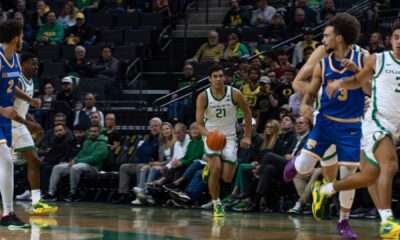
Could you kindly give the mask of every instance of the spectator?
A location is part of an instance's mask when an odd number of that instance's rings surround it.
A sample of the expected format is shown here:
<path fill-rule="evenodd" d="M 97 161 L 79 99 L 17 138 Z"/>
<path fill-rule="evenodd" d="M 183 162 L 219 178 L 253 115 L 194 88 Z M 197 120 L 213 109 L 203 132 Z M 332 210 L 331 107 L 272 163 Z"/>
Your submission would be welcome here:
<path fill-rule="evenodd" d="M 222 200 L 225 208 L 230 208 L 240 202 L 239 199 L 244 197 L 244 193 L 246 189 L 244 185 L 242 174 L 245 169 L 257 169 L 260 165 L 260 156 L 273 149 L 276 142 L 280 133 L 280 124 L 275 120 L 271 120 L 267 123 L 262 137 L 256 133 L 256 121 L 253 117 L 252 121 L 252 146 L 248 149 L 239 148 L 238 153 L 245 152 L 252 152 L 253 154 L 249 156 L 248 161 L 241 161 L 238 166 L 234 183 L 234 187 L 231 194 L 230 194 Z M 254 138 L 255 142 L 253 142 Z"/>
<path fill-rule="evenodd" d="M 266 71 L 265 75 L 269 78 L 270 82 L 270 86 L 271 90 L 272 90 L 279 84 L 276 72 L 273 70 L 269 70 L 267 71 Z"/>
<path fill-rule="evenodd" d="M 26 9 L 26 1 L 24 0 L 18 0 L 16 6 L 16 12 L 14 13 L 14 17 L 15 19 L 15 14 L 18 13 L 22 14 L 24 19 L 24 22 L 28 25 L 32 27 L 31 24 L 32 17 L 32 13 Z"/>
<path fill-rule="evenodd" d="M 61 125 L 65 127 L 66 136 L 67 140 L 71 140 L 73 137 L 71 130 L 69 130 L 66 126 L 66 115 L 62 113 L 56 113 L 54 117 L 54 126 Z M 55 143 L 55 139 L 56 139 L 54 131 L 54 128 L 50 129 L 45 133 L 44 140 L 42 148 L 46 151 L 48 152 Z"/>
<path fill-rule="evenodd" d="M 174 154 L 174 148 L 176 140 L 176 137 L 173 130 L 173 126 L 167 122 L 161 123 L 161 131 L 159 135 L 159 146 L 158 153 L 159 159 L 152 161 L 148 164 L 146 164 L 141 167 L 137 185 L 134 189 L 135 194 L 147 194 L 147 188 L 146 183 L 152 182 L 156 180 L 160 177 L 162 170 L 167 168 L 165 166 L 171 161 Z M 137 199 L 131 203 L 138 206 L 143 203 Z"/>
<path fill-rule="evenodd" d="M 152 8 L 154 12 L 158 12 L 163 9 L 166 8 L 168 8 L 169 4 L 169 1 L 167 0 L 154 0 L 152 4 Z M 171 11 L 172 13 L 176 13 L 175 14 L 174 16 L 179 13 L 180 9 L 179 10 L 180 6 L 178 6 L 178 9 L 174 8 L 176 9 L 172 8 Z M 174 2 L 180 2 L 178 1 L 171 1 Z M 177 11 L 172 11 L 175 10 Z"/>
<path fill-rule="evenodd" d="M 250 55 L 248 48 L 244 44 L 240 43 L 240 39 L 236 33 L 230 33 L 228 39 L 228 43 L 224 53 L 224 59 L 228 61 L 236 61 L 241 58 L 249 57 Z"/>
<path fill-rule="evenodd" d="M 250 66 L 247 61 L 247 59 L 240 59 L 239 62 L 239 71 L 234 74 L 233 81 L 233 87 L 240 89 L 244 86 L 243 85 L 248 83 L 249 81 L 249 72 Z"/>
<path fill-rule="evenodd" d="M 152 0 L 144 0 L 142 1 L 129 1 L 128 5 L 127 10 L 129 13 L 136 12 L 153 12 L 152 4 Z"/>
<path fill-rule="evenodd" d="M 287 68 L 294 68 L 294 67 L 289 61 L 289 55 L 287 51 L 283 49 L 281 49 L 278 53 L 278 61 L 279 67 L 280 68 L 276 69 L 277 75 L 280 79 L 282 77 L 284 73 L 284 69 Z"/>
<path fill-rule="evenodd" d="M 256 105 L 258 94 L 259 96 L 260 88 L 259 81 L 261 76 L 261 72 L 259 68 L 253 67 L 251 67 L 249 71 L 249 76 L 250 82 L 246 84 L 245 84 L 241 90 L 251 110 L 252 115 L 253 117 L 257 117 Z M 240 119 L 244 117 L 243 111 L 238 109 L 238 119 Z"/>
<path fill-rule="evenodd" d="M 177 123 L 174 127 L 174 132 L 176 136 L 177 140 L 174 147 L 174 153 L 172 159 L 172 160 L 177 159 L 181 159 L 186 153 L 187 147 L 190 140 L 190 138 L 186 132 L 187 130 L 187 126 L 181 123 Z"/>
<path fill-rule="evenodd" d="M 316 19 L 317 15 L 315 11 L 309 7 L 307 5 L 307 0 L 296 0 L 296 6 L 294 7 L 289 8 L 286 15 L 287 15 L 287 22 L 290 22 L 290 20 L 295 19 L 298 9 L 302 9 L 304 13 L 304 16 L 307 22 L 314 24 L 316 23 Z"/>
<path fill-rule="evenodd" d="M 112 150 L 121 145 L 121 136 L 120 132 L 116 129 L 116 118 L 114 113 L 107 113 L 105 117 L 105 124 L 106 130 L 105 135 L 107 136 L 108 140 L 108 145 Z"/>
<path fill-rule="evenodd" d="M 225 85 L 229 86 L 233 86 L 234 82 L 234 78 L 233 80 L 234 75 L 233 71 L 229 69 L 225 70 L 224 71 L 224 81 Z"/>
<path fill-rule="evenodd" d="M 298 92 L 296 92 L 289 97 L 289 102 L 288 102 L 291 109 L 291 113 L 292 113 L 294 117 L 299 117 L 301 113 L 300 111 L 300 107 L 302 102 L 302 95 Z"/>
<path fill-rule="evenodd" d="M 99 4 L 100 0 L 75 0 L 75 5 L 81 13 L 82 11 L 86 17 L 87 24 L 92 22 L 92 16 L 93 12 L 97 11 L 99 7 Z"/>
<path fill-rule="evenodd" d="M 106 129 L 101 123 L 101 112 L 91 112 L 89 116 L 90 120 L 90 127 L 95 126 L 99 128 L 100 130 L 100 134 L 105 134 L 106 130 Z M 90 131 L 89 132 L 90 128 L 86 130 L 86 135 L 89 135 Z"/>
<path fill-rule="evenodd" d="M 41 181 L 40 179 L 42 191 L 45 196 L 48 191 L 50 178 L 53 167 L 60 163 L 62 163 L 70 161 L 72 146 L 70 143 L 71 139 L 67 136 L 66 127 L 60 124 L 54 126 L 53 130 L 54 134 L 54 140 L 52 144 L 49 151 L 41 158 L 40 170 Z"/>
<path fill-rule="evenodd" d="M 118 73 L 119 69 L 119 61 L 115 58 L 112 55 L 112 49 L 111 47 L 106 45 L 102 47 L 101 52 L 101 57 L 94 62 L 94 64 L 93 68 L 96 69 L 96 77 L 105 79 L 109 79 L 113 81 L 117 78 Z"/>
<path fill-rule="evenodd" d="M 321 9 L 319 15 L 319 23 L 321 23 L 327 21 L 332 17 L 336 15 L 336 12 L 334 4 L 334 0 L 325 0 L 325 1 L 322 8 Z"/>
<path fill-rule="evenodd" d="M 29 44 L 33 39 L 33 31 L 32 26 L 28 23 L 30 22 L 26 22 L 24 17 L 23 17 L 22 13 L 18 12 L 17 11 L 14 15 L 14 21 L 15 21 L 19 23 L 23 26 L 23 38 L 25 46 L 29 46 Z"/>
<path fill-rule="evenodd" d="M 234 206 L 232 209 L 236 211 L 254 211 L 259 210 L 261 198 L 264 197 L 268 200 L 267 196 L 271 188 L 273 179 L 278 178 L 282 179 L 283 170 L 286 163 L 294 157 L 301 148 L 299 147 L 293 151 L 297 142 L 296 133 L 293 131 L 295 123 L 295 119 L 288 115 L 286 115 L 281 122 L 281 128 L 282 132 L 279 136 L 277 141 L 274 146 L 273 151 L 264 155 L 260 166 L 256 171 L 252 171 L 252 169 L 245 169 L 243 173 L 243 178 L 247 196 L 252 196 L 251 192 L 254 190 L 252 186 L 256 186 L 256 194 L 253 201 L 249 198 L 243 200 Z M 256 177 L 260 179 L 257 185 L 255 185 L 251 182 L 253 178 L 253 172 Z M 272 207 L 273 203 L 267 201 L 268 205 Z M 305 143 L 306 138 L 303 137 L 304 141 L 303 143 Z M 304 136 L 304 132 L 300 135 L 300 136 Z M 296 154 L 291 155 L 292 151 Z"/>
<path fill-rule="evenodd" d="M 305 64 L 315 49 L 314 47 L 310 46 L 303 48 L 303 56 L 302 61 L 297 64 L 296 66 L 296 70 L 300 70 Z"/>
<path fill-rule="evenodd" d="M 71 77 L 67 76 L 62 79 L 62 91 L 57 94 L 56 100 L 59 101 L 63 101 L 68 103 L 71 109 L 72 110 L 75 106 L 76 103 L 81 100 L 80 94 L 79 94 L 78 90 L 74 88 L 73 83 L 73 81 Z"/>
<path fill-rule="evenodd" d="M 252 12 L 251 25 L 257 27 L 263 27 L 267 26 L 270 22 L 272 18 L 272 16 L 276 13 L 276 9 L 273 7 L 268 5 L 268 0 L 257 0 L 257 4 L 258 8 Z"/>
<path fill-rule="evenodd" d="M 283 121 L 282 120 L 284 116 L 285 117 L 287 115 L 292 115 L 291 111 L 291 107 L 287 104 L 282 105 L 279 109 L 279 120 Z"/>
<path fill-rule="evenodd" d="M 303 55 L 304 49 L 308 47 L 312 47 L 314 49 L 317 47 L 318 43 L 318 42 L 313 40 L 314 36 L 313 34 L 313 30 L 310 28 L 305 28 L 304 33 L 304 40 L 297 43 L 293 53 L 292 65 L 295 66 L 303 60 Z"/>
<path fill-rule="evenodd" d="M 82 150 L 83 144 L 86 139 L 85 128 L 84 130 L 83 126 L 78 124 L 73 127 L 73 139 L 69 141 L 69 143 L 71 146 L 71 156 L 70 154 L 71 159 L 78 155 L 78 153 Z"/>
<path fill-rule="evenodd" d="M 168 115 L 168 119 L 174 122 L 187 122 L 190 117 L 190 109 L 192 105 L 190 96 L 189 96 L 176 101 L 169 105 Z M 187 87 L 194 87 L 197 81 L 197 77 L 194 75 L 193 68 L 192 64 L 186 63 L 183 70 L 183 77 L 179 78 L 176 86 L 173 90 L 178 90 Z M 178 98 L 178 94 L 173 94 L 172 99 Z"/>
<path fill-rule="evenodd" d="M 278 98 L 276 94 L 272 91 L 269 78 L 265 76 L 264 76 L 260 78 L 259 83 L 260 87 L 260 91 L 257 97 L 257 101 L 255 107 L 257 111 L 257 123 L 256 132 L 261 133 L 264 131 L 264 127 L 268 120 L 273 119 L 274 117 L 275 108 L 278 106 Z"/>
<path fill-rule="evenodd" d="M 175 189 L 186 180 L 190 179 L 190 176 L 186 176 L 182 178 L 180 178 L 185 171 L 195 160 L 201 160 L 204 154 L 204 143 L 200 133 L 197 129 L 195 123 L 192 123 L 190 127 L 190 133 L 191 139 L 188 145 L 187 150 L 184 157 L 178 160 L 176 159 L 173 160 L 166 166 L 167 168 L 166 172 L 164 172 L 163 177 L 152 183 L 148 184 L 153 187 L 158 187 L 163 185 L 167 183 L 171 183 L 164 186 L 168 189 Z M 138 199 L 144 204 L 154 203 L 154 199 L 152 202 L 152 197 L 148 195 L 138 194 Z M 191 173 L 186 173 L 193 176 L 194 172 L 199 169 L 199 166 L 196 166 Z"/>
<path fill-rule="evenodd" d="M 127 203 L 130 199 L 129 193 L 130 185 L 130 180 L 134 179 L 139 177 L 141 167 L 145 164 L 147 164 L 151 161 L 158 159 L 159 137 L 160 127 L 162 123 L 161 119 L 155 117 L 150 120 L 149 123 L 151 133 L 147 136 L 145 141 L 137 148 L 134 158 L 133 163 L 128 163 L 120 165 L 119 174 L 119 187 L 118 191 L 121 197 L 112 203 Z"/>
<path fill-rule="evenodd" d="M 45 15 L 50 11 L 50 7 L 46 5 L 45 1 L 41 0 L 38 0 L 36 4 L 36 11 L 33 13 L 31 21 L 31 26 L 33 27 L 34 31 L 36 31 L 47 21 Z"/>
<path fill-rule="evenodd" d="M 96 38 L 96 31 L 94 27 L 92 25 L 85 23 L 85 16 L 83 13 L 79 12 L 75 14 L 75 20 L 76 24 L 67 29 L 65 33 L 65 38 L 64 40 L 67 45 L 91 45 L 95 42 Z"/>
<path fill-rule="evenodd" d="M 50 109 L 51 107 L 51 103 L 55 101 L 57 96 L 54 94 L 54 90 L 55 90 L 52 84 L 53 83 L 46 83 L 44 86 L 44 93 L 45 93 L 41 98 L 42 105 L 42 109 Z"/>
<path fill-rule="evenodd" d="M 383 52 L 385 49 L 382 38 L 381 34 L 379 32 L 375 32 L 371 34 L 369 44 L 370 45 L 366 46 L 366 50 L 368 50 L 370 54 Z"/>
<path fill-rule="evenodd" d="M 287 30 L 287 38 L 291 38 L 296 36 L 302 34 L 305 28 L 307 27 L 311 28 L 315 25 L 311 22 L 307 21 L 305 13 L 303 9 L 301 8 L 296 8 L 294 18 L 288 18 L 291 19 L 295 19 L 291 21 L 290 20 Z"/>
<path fill-rule="evenodd" d="M 223 20 L 223 26 L 226 27 L 240 27 L 249 26 L 250 24 L 251 13 L 244 7 L 239 5 L 238 0 L 231 0 L 230 3 L 231 8 L 228 11 L 225 16 Z"/>
<path fill-rule="evenodd" d="M 281 106 L 285 104 L 288 104 L 289 98 L 294 92 L 293 88 L 292 87 L 292 82 L 295 76 L 295 69 L 291 67 L 287 67 L 283 69 L 283 80 L 273 91 L 277 94 L 278 98 L 278 106 Z"/>
<path fill-rule="evenodd" d="M 257 7 L 257 0 L 241 0 L 239 1 L 241 6 L 245 6 L 250 12 L 256 9 Z"/>
<path fill-rule="evenodd" d="M 42 25 L 39 29 L 36 35 L 36 44 L 41 45 L 53 45 L 62 44 L 64 37 L 64 29 L 60 22 L 56 19 L 56 16 L 54 12 L 50 11 L 46 14 L 46 18 L 47 22 Z"/>
<path fill-rule="evenodd" d="M 98 172 L 101 168 L 103 160 L 108 156 L 107 140 L 105 136 L 100 134 L 100 130 L 99 127 L 92 126 L 90 129 L 89 139 L 85 141 L 82 149 L 76 157 L 67 163 L 61 163 L 54 167 L 50 179 L 50 184 L 48 196 L 43 199 L 54 199 L 55 194 L 57 189 L 57 185 L 63 176 L 70 176 L 70 192 L 69 196 L 64 200 L 69 201 L 76 201 L 78 198 L 77 188 L 78 186 L 81 174 L 88 172 Z"/>
<path fill-rule="evenodd" d="M 75 14 L 76 14 L 78 10 L 74 8 L 74 3 L 70 1 L 67 1 L 64 5 L 63 9 L 62 9 L 58 18 L 59 22 L 63 25 L 64 29 L 69 29 L 67 28 L 71 27 L 76 24 L 75 18 Z"/>
<path fill-rule="evenodd" d="M 219 62 L 223 57 L 224 49 L 224 45 L 219 43 L 219 34 L 215 31 L 211 31 L 208 36 L 208 43 L 205 43 L 200 46 L 193 58 L 186 60 L 189 62 L 199 62 L 210 61 Z"/>
<path fill-rule="evenodd" d="M 87 60 L 86 57 L 86 49 L 82 46 L 79 46 L 75 47 L 75 58 L 67 61 L 65 69 L 68 75 L 74 76 L 77 77 L 88 77 L 92 76 L 93 72 L 93 67 L 92 65 L 93 63 Z"/>
<path fill-rule="evenodd" d="M 85 129 L 89 129 L 90 125 L 91 127 L 90 121 L 90 117 L 89 117 L 92 112 L 98 112 L 100 116 L 100 125 L 104 127 L 104 116 L 102 112 L 98 110 L 96 106 L 95 107 L 96 102 L 96 98 L 94 94 L 92 93 L 87 93 L 85 97 L 85 107 L 81 110 L 75 112 L 74 120 L 73 125 L 77 125 L 78 124 L 82 125 Z"/>
<path fill-rule="evenodd" d="M 286 34 L 286 26 L 285 22 L 283 18 L 280 14 L 274 14 L 271 19 L 270 24 L 267 29 L 267 30 L 264 35 L 264 43 L 267 44 L 274 44 L 279 42 L 283 40 L 283 39 Z"/>

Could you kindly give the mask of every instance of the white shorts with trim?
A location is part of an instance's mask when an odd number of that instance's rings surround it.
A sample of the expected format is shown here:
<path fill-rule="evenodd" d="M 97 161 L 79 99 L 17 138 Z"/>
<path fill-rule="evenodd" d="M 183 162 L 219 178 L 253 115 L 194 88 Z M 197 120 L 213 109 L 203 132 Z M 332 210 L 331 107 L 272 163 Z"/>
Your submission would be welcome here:
<path fill-rule="evenodd" d="M 14 151 L 20 151 L 28 149 L 33 149 L 35 148 L 35 144 L 29 131 L 25 125 L 18 125 L 20 126 L 13 127 L 12 130 L 12 146 Z"/>
<path fill-rule="evenodd" d="M 236 138 L 227 138 L 227 141 L 225 147 L 220 151 L 214 151 L 208 148 L 207 143 L 206 145 L 207 140 L 206 137 L 203 137 L 205 149 L 205 152 L 206 156 L 213 156 L 215 155 L 220 156 L 222 162 L 228 162 L 232 164 L 236 164 L 237 160 L 237 151 L 238 149 L 237 142 Z"/>
<path fill-rule="evenodd" d="M 386 135 L 393 136 L 397 132 L 397 128 L 394 124 L 387 120 L 383 117 L 377 114 L 375 121 L 367 114 L 362 124 L 362 133 L 361 148 L 364 152 L 364 156 L 367 161 L 374 166 L 379 167 L 379 164 L 374 155 L 377 145 Z"/>

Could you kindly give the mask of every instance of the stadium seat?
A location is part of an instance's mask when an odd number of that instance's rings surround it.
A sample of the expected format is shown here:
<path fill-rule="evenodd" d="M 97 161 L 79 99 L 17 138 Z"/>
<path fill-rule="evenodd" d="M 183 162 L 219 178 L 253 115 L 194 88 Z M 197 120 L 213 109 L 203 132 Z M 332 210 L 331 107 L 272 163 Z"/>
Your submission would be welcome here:
<path fill-rule="evenodd" d="M 143 27 L 150 27 L 154 29 L 159 30 L 163 28 L 164 26 L 164 17 L 162 14 L 158 13 L 142 13 L 140 16 L 141 23 L 140 26 Z"/>
<path fill-rule="evenodd" d="M 110 14 L 100 13 L 95 13 L 97 14 L 93 14 L 92 19 L 92 25 L 96 26 L 94 27 L 107 28 L 112 28 L 114 25 L 114 16 Z"/>
<path fill-rule="evenodd" d="M 79 84 L 78 89 L 79 87 L 80 92 L 84 94 L 84 93 L 91 92 L 96 93 L 96 98 L 100 101 L 104 99 L 105 93 L 105 85 L 112 80 L 100 78 L 81 78 Z"/>
<path fill-rule="evenodd" d="M 48 61 L 46 62 L 57 60 L 60 58 L 60 47 L 56 45 L 54 45 L 49 46 L 38 46 L 36 50 L 37 56 L 39 59 L 39 61 L 43 61 L 41 62 Z"/>
<path fill-rule="evenodd" d="M 122 46 L 116 46 L 114 49 L 113 56 L 119 60 L 132 60 L 136 58 L 136 46 L 134 45 L 124 45 Z"/>
<path fill-rule="evenodd" d="M 193 67 L 194 73 L 200 79 L 206 77 L 208 72 L 208 68 L 214 64 L 211 62 L 195 62 L 197 63 L 192 63 Z"/>
<path fill-rule="evenodd" d="M 103 46 L 101 45 L 96 45 L 92 46 L 86 46 L 86 57 L 89 59 L 96 59 L 100 57 L 101 55 L 101 50 Z"/>
<path fill-rule="evenodd" d="M 116 27 L 125 27 L 138 28 L 139 26 L 139 15 L 136 13 L 125 13 L 117 15 L 116 23 Z"/>
<path fill-rule="evenodd" d="M 138 29 L 134 30 L 127 30 L 125 33 L 124 40 L 124 44 L 134 43 L 140 45 L 145 46 L 149 46 L 151 42 L 151 31 L 148 29 Z"/>
<path fill-rule="evenodd" d="M 219 36 L 219 41 L 224 43 L 228 42 L 228 37 L 230 33 L 235 33 L 239 35 L 239 33 L 237 29 L 233 28 L 217 28 L 216 31 L 218 32 Z"/>
<path fill-rule="evenodd" d="M 121 44 L 123 40 L 123 32 L 124 31 L 112 29 L 114 30 L 106 29 L 108 30 L 99 30 L 98 37 L 98 41 L 101 42 L 109 42 L 117 44 Z"/>
<path fill-rule="evenodd" d="M 65 46 L 61 46 L 61 59 L 68 59 L 66 60 L 73 59 L 75 57 L 75 53 L 74 52 L 75 46 L 67 45 L 63 45 Z"/>
<path fill-rule="evenodd" d="M 62 62 L 47 62 L 43 63 L 43 68 L 42 75 L 53 75 L 57 76 L 62 77 L 65 75 L 65 64 Z"/>
<path fill-rule="evenodd" d="M 242 36 L 241 40 L 245 42 L 258 42 L 258 40 L 260 35 L 263 36 L 267 29 L 265 28 L 244 28 L 242 31 Z"/>

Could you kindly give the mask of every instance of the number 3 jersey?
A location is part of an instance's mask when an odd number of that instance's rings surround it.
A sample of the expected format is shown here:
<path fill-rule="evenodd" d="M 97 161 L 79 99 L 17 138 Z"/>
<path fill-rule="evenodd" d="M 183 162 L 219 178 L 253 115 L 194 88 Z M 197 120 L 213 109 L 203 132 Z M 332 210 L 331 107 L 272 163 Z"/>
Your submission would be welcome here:
<path fill-rule="evenodd" d="M 341 79 L 354 75 L 355 73 L 345 68 L 341 67 L 341 63 L 333 57 L 333 52 L 320 61 L 322 77 L 322 84 L 321 88 L 322 92 L 319 100 L 317 103 L 319 113 L 325 115 L 341 119 L 349 119 L 358 118 L 363 115 L 364 107 L 364 98 L 365 96 L 361 88 L 352 90 L 342 89 L 337 93 L 337 95 L 330 99 L 326 94 L 326 88 L 329 82 L 335 81 Z M 361 52 L 350 50 L 347 54 L 345 58 L 353 61 L 361 70 L 364 56 Z"/>
<path fill-rule="evenodd" d="M 229 86 L 225 86 L 225 95 L 220 99 L 216 99 L 213 94 L 210 88 L 206 89 L 205 92 L 207 101 L 207 105 L 204 114 L 205 127 L 210 131 L 218 130 L 224 133 L 227 138 L 236 138 L 237 107 L 233 100 L 233 94 L 232 90 L 233 88 Z"/>
<path fill-rule="evenodd" d="M 3 48 L 0 44 L 0 71 L 1 75 L 0 78 L 0 107 L 4 107 L 2 108 L 13 106 L 13 98 L 16 84 L 17 85 L 20 73 L 20 66 L 19 57 L 15 52 L 11 59 L 7 59 L 4 52 Z M 4 117 L 0 115 L 0 125 L 7 126 L 11 124 L 11 120 Z"/>

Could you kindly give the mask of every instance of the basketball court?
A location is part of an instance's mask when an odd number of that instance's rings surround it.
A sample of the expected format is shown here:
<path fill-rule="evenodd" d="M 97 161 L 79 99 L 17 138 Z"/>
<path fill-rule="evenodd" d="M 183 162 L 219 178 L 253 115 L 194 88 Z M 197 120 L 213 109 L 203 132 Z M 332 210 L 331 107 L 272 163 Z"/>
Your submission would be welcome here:
<path fill-rule="evenodd" d="M 57 203 L 59 210 L 57 214 L 51 217 L 35 216 L 29 216 L 26 210 L 29 206 L 29 202 L 17 202 L 16 207 L 17 215 L 27 222 L 31 222 L 33 229 L 12 231 L 0 226 L 0 240 L 7 240 L 24 239 L 37 240 L 58 239 L 62 240 L 71 239 L 84 239 L 105 240 L 114 239 L 123 240 L 127 239 L 154 240 L 166 239 L 170 240 L 203 239 L 252 239 L 256 240 L 267 239 L 284 240 L 288 239 L 305 240 L 315 240 L 342 239 L 336 232 L 336 220 L 328 220 L 320 222 L 315 221 L 311 216 L 291 216 L 287 214 L 265 213 L 236 213 L 228 212 L 225 218 L 213 219 L 211 211 L 191 209 L 136 207 L 128 205 L 119 205 L 84 203 Z M 358 235 L 358 239 L 380 239 L 378 233 L 379 220 L 351 220 L 351 226 Z"/>

